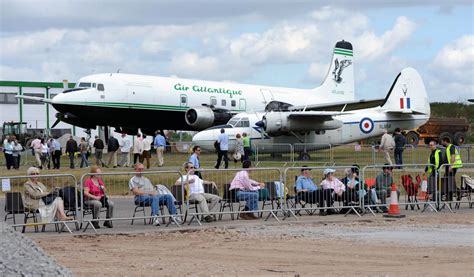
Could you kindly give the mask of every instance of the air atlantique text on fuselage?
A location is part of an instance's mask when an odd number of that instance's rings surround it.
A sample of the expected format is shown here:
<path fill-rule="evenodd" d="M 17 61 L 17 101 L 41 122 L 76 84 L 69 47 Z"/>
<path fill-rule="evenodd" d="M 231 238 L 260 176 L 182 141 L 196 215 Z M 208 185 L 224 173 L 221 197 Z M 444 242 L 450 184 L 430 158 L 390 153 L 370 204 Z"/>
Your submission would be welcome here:
<path fill-rule="evenodd" d="M 228 94 L 232 98 L 233 95 L 242 95 L 242 91 L 240 90 L 234 90 L 222 88 L 215 88 L 203 86 L 194 85 L 191 87 L 186 86 L 179 83 L 178 83 L 174 85 L 174 89 L 180 91 L 188 91 L 192 87 L 192 91 L 199 92 L 215 93 Z"/>

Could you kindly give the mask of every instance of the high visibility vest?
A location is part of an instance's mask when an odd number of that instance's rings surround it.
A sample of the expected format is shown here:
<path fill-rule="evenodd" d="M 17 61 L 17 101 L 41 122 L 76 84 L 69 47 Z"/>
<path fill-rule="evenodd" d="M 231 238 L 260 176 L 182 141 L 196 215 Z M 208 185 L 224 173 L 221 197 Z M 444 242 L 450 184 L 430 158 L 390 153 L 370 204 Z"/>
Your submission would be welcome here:
<path fill-rule="evenodd" d="M 434 152 L 434 159 L 435 159 L 434 163 L 433 163 L 435 167 L 429 166 L 428 167 L 427 173 L 430 174 L 433 172 L 438 170 L 440 166 L 440 162 L 441 150 L 437 149 Z M 431 153 L 430 156 L 428 158 L 428 164 L 432 164 L 431 157 Z"/>
<path fill-rule="evenodd" d="M 446 149 L 446 153 L 447 159 L 448 164 L 453 164 L 452 168 L 461 168 L 462 166 L 462 161 L 458 150 L 456 146 L 453 146 L 453 144 L 449 144 Z M 451 149 L 455 148 L 454 149 L 455 161 L 451 161 L 451 154 L 452 156 Z"/>
<path fill-rule="evenodd" d="M 246 147 L 250 147 L 250 138 L 248 137 L 243 137 L 243 146 Z"/>

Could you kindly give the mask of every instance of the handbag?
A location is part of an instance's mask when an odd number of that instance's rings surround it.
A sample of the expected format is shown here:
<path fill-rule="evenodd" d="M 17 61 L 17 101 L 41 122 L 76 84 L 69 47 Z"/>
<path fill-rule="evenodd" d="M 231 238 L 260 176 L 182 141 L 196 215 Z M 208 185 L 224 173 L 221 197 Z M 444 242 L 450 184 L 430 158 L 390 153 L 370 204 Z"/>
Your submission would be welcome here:
<path fill-rule="evenodd" d="M 51 205 L 49 204 L 53 203 L 57 196 L 57 193 L 56 192 L 52 192 L 47 195 L 42 197 L 41 198 L 45 205 Z"/>
<path fill-rule="evenodd" d="M 108 201 L 108 197 L 105 195 L 101 197 L 100 201 L 102 205 L 102 207 L 107 207 L 109 206 Z"/>

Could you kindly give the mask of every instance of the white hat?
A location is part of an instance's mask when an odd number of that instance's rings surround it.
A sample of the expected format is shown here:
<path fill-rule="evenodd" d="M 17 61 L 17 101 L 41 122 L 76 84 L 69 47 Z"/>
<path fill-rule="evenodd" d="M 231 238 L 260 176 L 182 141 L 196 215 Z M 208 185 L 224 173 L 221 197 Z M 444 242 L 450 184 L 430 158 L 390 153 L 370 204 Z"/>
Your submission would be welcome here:
<path fill-rule="evenodd" d="M 325 175 L 329 174 L 330 173 L 334 173 L 336 170 L 330 168 L 326 168 L 323 173 Z"/>

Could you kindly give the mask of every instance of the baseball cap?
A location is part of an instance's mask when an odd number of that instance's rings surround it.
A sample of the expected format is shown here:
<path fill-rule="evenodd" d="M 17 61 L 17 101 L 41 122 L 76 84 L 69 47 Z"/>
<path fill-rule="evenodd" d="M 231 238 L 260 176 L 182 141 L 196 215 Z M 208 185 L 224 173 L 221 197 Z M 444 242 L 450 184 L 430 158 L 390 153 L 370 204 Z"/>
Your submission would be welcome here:
<path fill-rule="evenodd" d="M 336 170 L 330 168 L 326 168 L 323 173 L 325 175 L 329 174 L 330 173 L 334 173 Z"/>

